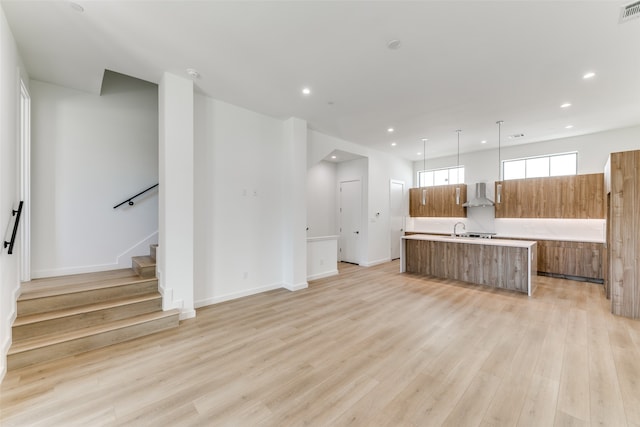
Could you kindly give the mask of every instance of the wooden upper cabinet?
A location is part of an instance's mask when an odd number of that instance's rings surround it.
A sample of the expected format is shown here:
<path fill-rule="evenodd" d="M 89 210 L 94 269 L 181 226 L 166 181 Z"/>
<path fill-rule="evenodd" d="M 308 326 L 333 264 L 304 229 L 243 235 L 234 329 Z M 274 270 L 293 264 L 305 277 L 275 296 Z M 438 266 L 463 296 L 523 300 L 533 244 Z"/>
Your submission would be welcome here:
<path fill-rule="evenodd" d="M 495 207 L 495 218 L 564 218 L 601 219 L 605 217 L 604 198 L 604 173 L 592 174 L 499 181 L 495 185 L 496 202 Z"/>
<path fill-rule="evenodd" d="M 465 183 L 458 185 L 448 185 L 417 188 L 410 189 L 410 216 L 415 217 L 466 217 L 466 209 L 462 206 L 467 197 L 467 187 Z M 425 193 L 425 205 L 422 204 L 423 196 L 423 190 Z"/>

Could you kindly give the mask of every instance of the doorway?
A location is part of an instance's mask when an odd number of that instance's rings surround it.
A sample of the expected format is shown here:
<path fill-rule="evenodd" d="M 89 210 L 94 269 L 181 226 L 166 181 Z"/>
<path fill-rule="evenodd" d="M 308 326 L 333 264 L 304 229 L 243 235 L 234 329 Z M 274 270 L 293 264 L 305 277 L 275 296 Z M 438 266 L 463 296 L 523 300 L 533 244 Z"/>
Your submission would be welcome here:
<path fill-rule="evenodd" d="M 357 264 L 360 262 L 359 251 L 361 231 L 362 209 L 361 180 L 353 180 L 351 181 L 341 181 L 339 187 L 339 195 L 340 205 L 339 209 L 340 227 L 340 238 L 339 261 Z"/>
<path fill-rule="evenodd" d="M 390 187 L 390 256 L 391 260 L 400 259 L 400 252 L 401 238 L 404 232 L 405 211 L 404 204 L 404 182 L 402 181 L 390 180 Z"/>

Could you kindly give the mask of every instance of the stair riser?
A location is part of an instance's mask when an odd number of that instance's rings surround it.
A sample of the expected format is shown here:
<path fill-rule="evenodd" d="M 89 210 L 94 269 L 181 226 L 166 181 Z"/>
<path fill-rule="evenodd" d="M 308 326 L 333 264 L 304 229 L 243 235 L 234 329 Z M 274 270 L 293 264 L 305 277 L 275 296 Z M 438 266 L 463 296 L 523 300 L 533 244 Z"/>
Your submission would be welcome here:
<path fill-rule="evenodd" d="M 13 342 L 18 342 L 23 339 L 31 338 L 48 334 L 65 332 L 84 328 L 111 321 L 118 320 L 138 315 L 162 310 L 162 303 L 160 295 L 155 299 L 99 310 L 48 320 L 20 326 L 14 326 L 12 333 Z"/>
<path fill-rule="evenodd" d="M 114 330 L 91 336 L 27 351 L 21 353 L 11 354 L 7 357 L 7 363 L 8 369 L 15 369 L 41 362 L 59 359 L 67 356 L 76 354 L 126 341 L 158 332 L 178 326 L 178 314 L 175 315 Z"/>
<path fill-rule="evenodd" d="M 21 316 L 80 306 L 108 300 L 114 298 L 122 298 L 128 296 L 138 295 L 156 292 L 158 288 L 157 280 L 152 280 L 144 282 L 128 284 L 121 286 L 97 289 L 93 290 L 33 299 L 23 300 L 19 300 L 17 304 L 17 315 Z"/>
<path fill-rule="evenodd" d="M 143 267 L 135 265 L 132 267 L 136 274 L 143 278 L 151 278 L 156 277 L 156 269 L 155 265 L 153 266 Z"/>

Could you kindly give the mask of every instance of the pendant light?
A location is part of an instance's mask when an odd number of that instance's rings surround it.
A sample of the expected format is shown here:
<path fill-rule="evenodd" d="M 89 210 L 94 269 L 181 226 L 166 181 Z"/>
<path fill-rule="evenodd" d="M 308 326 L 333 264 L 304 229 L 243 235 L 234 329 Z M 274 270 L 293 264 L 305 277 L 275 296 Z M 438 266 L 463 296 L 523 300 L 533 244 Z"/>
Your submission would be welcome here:
<path fill-rule="evenodd" d="M 502 177 L 502 173 L 503 173 L 502 169 L 501 158 L 501 125 L 505 122 L 500 120 L 495 123 L 498 125 L 498 165 L 499 169 L 498 180 L 500 182 L 496 187 L 496 203 L 501 203 Z"/>
<path fill-rule="evenodd" d="M 459 179 L 460 157 L 460 135 L 461 129 L 457 129 L 459 130 L 456 130 L 457 134 L 457 162 L 456 175 L 457 173 L 456 184 L 458 185 L 456 188 L 456 205 L 460 205 L 460 183 Z"/>
<path fill-rule="evenodd" d="M 423 137 L 422 142 L 423 140 L 423 177 L 425 172 L 426 174 L 426 143 L 427 139 Z M 421 201 L 422 207 L 426 205 L 427 192 L 426 188 L 422 188 L 422 196 Z"/>

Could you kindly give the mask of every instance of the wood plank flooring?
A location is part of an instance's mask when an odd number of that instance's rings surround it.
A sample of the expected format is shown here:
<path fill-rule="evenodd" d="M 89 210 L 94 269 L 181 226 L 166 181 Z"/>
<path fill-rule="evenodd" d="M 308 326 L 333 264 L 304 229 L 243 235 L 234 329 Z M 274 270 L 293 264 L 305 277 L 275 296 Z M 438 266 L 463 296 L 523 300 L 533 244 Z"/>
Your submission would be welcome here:
<path fill-rule="evenodd" d="M 295 292 L 277 290 L 199 309 L 196 318 L 184 321 L 179 328 L 61 360 L 8 372 L 0 388 L 1 426 L 145 426 L 149 425 L 186 426 L 553 426 L 576 425 L 640 426 L 640 321 L 611 316 L 601 285 L 538 276 L 535 296 L 400 273 L 397 261 L 369 268 L 341 264 L 340 275 L 312 282 L 308 289 Z"/>

